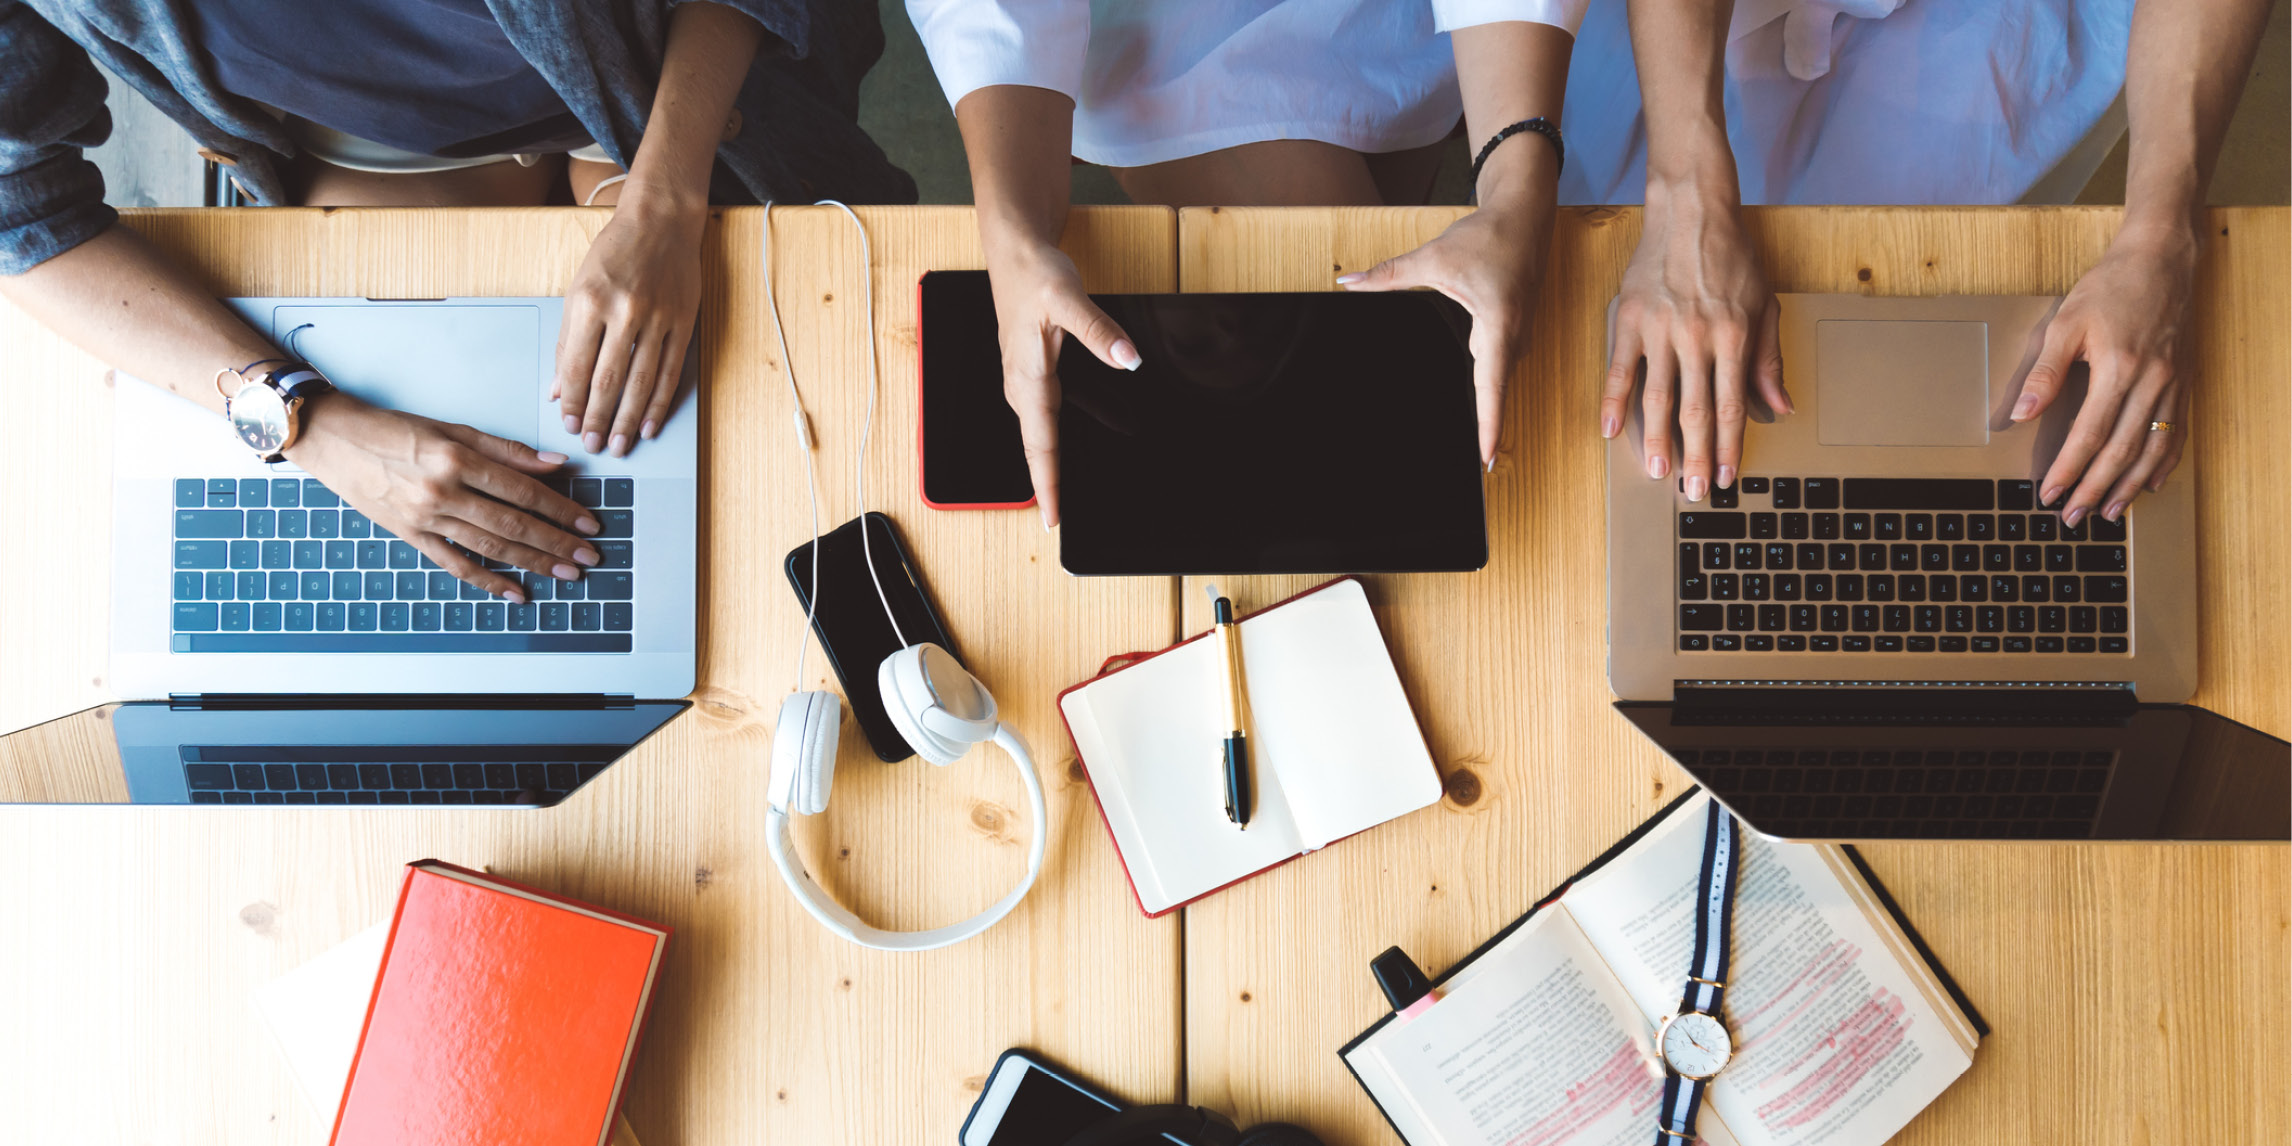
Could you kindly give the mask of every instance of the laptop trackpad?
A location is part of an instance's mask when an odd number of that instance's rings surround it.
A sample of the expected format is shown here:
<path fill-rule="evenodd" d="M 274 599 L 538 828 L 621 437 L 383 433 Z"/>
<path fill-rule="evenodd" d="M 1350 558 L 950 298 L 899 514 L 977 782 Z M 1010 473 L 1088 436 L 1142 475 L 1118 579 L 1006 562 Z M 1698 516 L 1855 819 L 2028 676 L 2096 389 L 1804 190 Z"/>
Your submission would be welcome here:
<path fill-rule="evenodd" d="M 337 306 L 284 306 L 274 309 L 274 341 L 318 367 L 342 389 L 375 404 L 471 426 L 494 435 L 529 444 L 537 437 L 539 312 L 531 305 L 398 304 L 372 302 Z"/>
<path fill-rule="evenodd" d="M 1830 446 L 1982 446 L 1988 444 L 1988 356 L 1986 323 L 1957 321 L 1865 320 L 1824 320 L 1817 323 L 1818 424 L 1820 443 Z"/>

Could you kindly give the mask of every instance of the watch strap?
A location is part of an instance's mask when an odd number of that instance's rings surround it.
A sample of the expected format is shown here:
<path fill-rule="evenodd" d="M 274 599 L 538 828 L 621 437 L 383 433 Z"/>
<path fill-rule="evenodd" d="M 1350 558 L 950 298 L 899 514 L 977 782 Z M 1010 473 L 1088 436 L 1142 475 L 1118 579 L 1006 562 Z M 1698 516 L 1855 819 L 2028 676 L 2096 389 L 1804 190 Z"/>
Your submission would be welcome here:
<path fill-rule="evenodd" d="M 282 398 L 290 401 L 307 398 L 333 389 L 333 384 L 313 366 L 303 362 L 284 362 L 265 373 L 265 381 L 281 394 Z"/>
<path fill-rule="evenodd" d="M 1674 1072 L 1668 1072 L 1658 1113 L 1658 1128 L 1655 1138 L 1655 1146 L 1689 1146 L 1697 1139 L 1696 1124 L 1708 1080 L 1689 1079 Z"/>
<path fill-rule="evenodd" d="M 1679 1011 L 1697 1011 L 1717 1018 L 1730 971 L 1733 906 L 1740 855 L 1738 822 L 1714 800 L 1707 804 L 1707 824 L 1699 884 L 1702 892 L 1696 915 L 1695 945 Z"/>

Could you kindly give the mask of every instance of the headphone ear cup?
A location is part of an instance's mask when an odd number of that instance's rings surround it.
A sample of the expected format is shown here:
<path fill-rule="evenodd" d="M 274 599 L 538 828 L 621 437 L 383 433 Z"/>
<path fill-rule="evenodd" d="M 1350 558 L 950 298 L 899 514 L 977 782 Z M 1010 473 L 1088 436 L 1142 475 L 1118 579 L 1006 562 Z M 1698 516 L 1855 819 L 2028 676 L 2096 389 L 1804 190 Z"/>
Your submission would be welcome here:
<path fill-rule="evenodd" d="M 878 688 L 885 710 L 897 730 L 920 757 L 935 765 L 944 766 L 954 763 L 968 751 L 968 745 L 939 735 L 924 725 L 920 715 L 934 706 L 934 702 L 928 686 L 921 674 L 920 654 L 925 645 L 915 645 L 890 654 L 878 667 Z"/>
<path fill-rule="evenodd" d="M 1321 1140 L 1311 1133 L 1299 1127 L 1285 1123 L 1268 1123 L 1256 1126 L 1243 1133 L 1237 1142 L 1237 1146 L 1323 1146 Z"/>
<path fill-rule="evenodd" d="M 814 815 L 825 811 L 828 803 L 839 740 L 841 718 L 840 698 L 827 691 L 794 692 L 783 703 L 774 736 L 770 803 L 795 814 Z"/>

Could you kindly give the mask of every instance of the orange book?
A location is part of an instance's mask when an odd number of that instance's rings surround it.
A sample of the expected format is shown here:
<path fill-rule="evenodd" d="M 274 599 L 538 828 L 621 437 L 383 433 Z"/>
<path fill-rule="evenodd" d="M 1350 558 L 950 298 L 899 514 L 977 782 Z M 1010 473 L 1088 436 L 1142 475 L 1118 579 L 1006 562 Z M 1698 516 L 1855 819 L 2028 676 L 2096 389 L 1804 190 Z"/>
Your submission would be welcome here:
<path fill-rule="evenodd" d="M 604 1146 L 618 1111 L 669 933 L 661 926 L 434 860 L 409 865 L 331 1141 L 337 1146 L 438 1146 L 517 1142 L 529 1146 Z"/>

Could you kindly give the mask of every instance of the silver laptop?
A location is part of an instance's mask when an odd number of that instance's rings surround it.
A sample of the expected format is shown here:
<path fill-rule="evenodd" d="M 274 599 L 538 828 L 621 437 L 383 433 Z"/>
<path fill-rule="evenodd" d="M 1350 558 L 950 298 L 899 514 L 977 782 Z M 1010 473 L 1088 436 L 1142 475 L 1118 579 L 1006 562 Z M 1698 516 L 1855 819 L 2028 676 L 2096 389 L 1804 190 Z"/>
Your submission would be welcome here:
<path fill-rule="evenodd" d="M 521 573 L 531 602 L 514 605 L 462 584 L 292 464 L 262 465 L 207 411 L 144 384 L 121 385 L 117 391 L 111 683 L 132 702 L 114 721 L 137 802 L 261 803 L 553 804 L 679 710 L 694 681 L 699 405 L 696 356 L 688 359 L 678 410 L 625 460 L 586 454 L 564 429 L 549 390 L 562 303 L 553 297 L 410 300 L 249 298 L 229 303 L 249 323 L 362 399 L 486 431 L 574 458 L 557 485 L 602 521 L 601 564 L 576 583 Z M 224 731 L 197 713 L 231 713 Z"/>
<path fill-rule="evenodd" d="M 2071 528 L 2035 494 L 2083 399 L 2082 371 L 2042 418 L 2017 426 L 2007 418 L 2058 299 L 2050 297 L 1885 298 L 1781 295 L 1781 344 L 1796 416 L 1747 426 L 1741 479 L 1699 504 L 1687 501 L 1678 482 L 1647 479 L 1639 411 L 1608 448 L 1609 676 L 1622 708 L 1755 829 L 1784 838 L 2285 839 L 2292 796 L 2284 742 L 2185 706 L 2197 680 L 2193 476 L 2188 469 L 2112 523 L 2093 515 Z M 2222 793 L 2268 802 L 2257 821 Z M 2211 812 L 2168 807 L 2177 790 Z"/>

